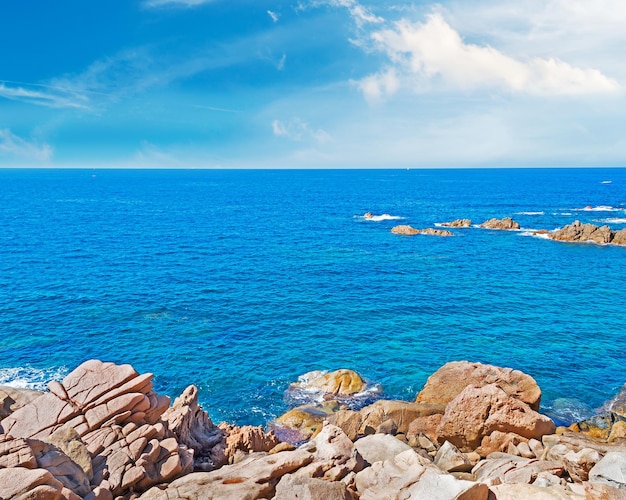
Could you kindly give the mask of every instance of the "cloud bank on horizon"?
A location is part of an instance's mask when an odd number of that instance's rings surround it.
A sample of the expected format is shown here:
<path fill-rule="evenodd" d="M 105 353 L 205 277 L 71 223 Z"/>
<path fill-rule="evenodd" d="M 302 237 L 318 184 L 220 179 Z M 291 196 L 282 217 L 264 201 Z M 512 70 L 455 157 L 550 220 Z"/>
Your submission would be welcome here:
<path fill-rule="evenodd" d="M 390 3 L 377 0 L 303 0 L 236 3 L 219 0 L 140 0 L 102 7 L 87 5 L 78 8 L 64 0 L 43 7 L 36 17 L 26 6 L 10 5 L 0 22 L 0 46 L 5 51 L 0 77 L 0 167 L 35 167 L 306 168 L 520 166 L 626 166 L 626 145 L 620 127 L 626 117 L 626 71 L 621 52 L 626 40 L 626 4 L 616 0 L 529 0 L 524 3 L 494 0 Z M 29 43 L 16 43 L 30 33 Z"/>

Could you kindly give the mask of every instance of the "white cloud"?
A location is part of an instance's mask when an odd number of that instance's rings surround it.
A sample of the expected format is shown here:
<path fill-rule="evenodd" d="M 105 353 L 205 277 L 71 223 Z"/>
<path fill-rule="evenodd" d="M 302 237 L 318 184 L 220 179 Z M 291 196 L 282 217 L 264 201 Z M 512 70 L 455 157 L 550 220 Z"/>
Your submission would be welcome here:
<path fill-rule="evenodd" d="M 502 89 L 513 92 L 537 95 L 575 95 L 614 92 L 620 88 L 619 84 L 596 69 L 576 67 L 554 58 L 535 58 L 524 60 L 513 58 L 490 46 L 465 43 L 460 34 L 451 27 L 439 13 L 429 15 L 425 23 L 412 23 L 404 19 L 394 24 L 394 28 L 379 31 L 372 34 L 372 38 L 387 55 L 397 71 L 412 80 L 405 82 L 415 88 L 425 82 L 435 82 L 439 87 L 459 90 Z M 384 92 L 392 93 L 400 86 L 396 83 L 384 85 L 386 76 L 371 75 L 361 82 L 361 87 L 367 97 L 376 97 Z"/>
<path fill-rule="evenodd" d="M 12 82 L 2 81 L 0 84 L 0 97 L 16 101 L 20 101 L 52 108 L 70 108 L 85 109 L 89 107 L 89 100 L 87 96 L 83 94 L 75 92 L 71 89 L 57 86 L 18 82 Z"/>
<path fill-rule="evenodd" d="M 298 142 L 307 141 L 312 139 L 318 143 L 323 144 L 332 141 L 332 136 L 322 129 L 314 129 L 309 126 L 309 124 L 298 118 L 294 118 L 286 122 L 275 120 L 272 123 L 273 134 L 278 137 L 284 137 Z"/>
<path fill-rule="evenodd" d="M 286 54 L 283 54 L 276 67 L 277 67 L 278 70 L 281 71 L 284 69 L 286 60 Z"/>
<path fill-rule="evenodd" d="M 347 9 L 355 23 L 360 28 L 367 24 L 376 24 L 383 23 L 384 19 L 376 15 L 370 10 L 362 5 L 356 0 L 312 0 L 308 3 L 314 7 L 329 5 L 335 7 L 341 7 Z M 300 3 L 298 8 L 304 9 L 306 5 Z"/>
<path fill-rule="evenodd" d="M 278 14 L 270 10 L 267 10 L 267 13 L 274 23 L 278 22 L 279 18 Z"/>
<path fill-rule="evenodd" d="M 51 160 L 53 152 L 52 147 L 47 144 L 40 144 L 34 141 L 30 142 L 14 134 L 8 129 L 0 129 L 0 156 L 7 156 L 13 158 L 43 162 Z"/>
<path fill-rule="evenodd" d="M 189 8 L 205 4 L 210 2 L 214 0 L 145 0 L 142 6 L 149 8 L 156 8 L 166 6 L 174 6 L 185 7 Z"/>
<path fill-rule="evenodd" d="M 399 89 L 399 81 L 394 68 L 390 68 L 382 72 L 381 72 L 368 76 L 357 83 L 367 100 L 374 103 L 380 100 L 385 95 L 392 95 Z"/>

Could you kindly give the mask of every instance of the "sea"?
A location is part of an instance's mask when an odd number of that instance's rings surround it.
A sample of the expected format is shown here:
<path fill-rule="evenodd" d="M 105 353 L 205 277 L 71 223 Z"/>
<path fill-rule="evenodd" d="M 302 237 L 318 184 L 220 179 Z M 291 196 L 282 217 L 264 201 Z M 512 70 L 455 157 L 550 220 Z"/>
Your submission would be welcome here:
<path fill-rule="evenodd" d="M 49 380 L 59 380 L 88 358 L 131 364 L 139 373 L 153 372 L 156 391 L 176 398 L 190 383 L 198 386 L 201 404 L 215 422 L 266 425 L 289 408 L 288 386 L 310 370 L 354 369 L 380 392 L 373 397 L 413 400 L 431 374 L 448 361 L 466 360 L 519 369 L 535 377 L 543 392 L 541 410 L 562 424 L 589 417 L 626 384 L 626 247 L 558 242 L 532 235 L 535 229 L 552 230 L 577 220 L 626 229 L 626 169 L 552 169 L 235 170 L 0 169 L 0 384 L 44 389 Z M 474 227 L 453 229 L 454 237 L 398 236 L 390 232 L 398 223 L 424 229 L 459 218 L 471 219 Z M 476 226 L 493 217 L 511 217 L 522 225 L 519 231 L 485 230 Z"/>

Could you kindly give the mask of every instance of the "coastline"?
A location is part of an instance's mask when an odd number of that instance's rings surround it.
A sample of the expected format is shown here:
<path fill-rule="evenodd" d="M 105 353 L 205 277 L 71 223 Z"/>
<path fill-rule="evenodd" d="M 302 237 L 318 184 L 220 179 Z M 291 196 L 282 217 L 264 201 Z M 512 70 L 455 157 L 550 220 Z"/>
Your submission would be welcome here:
<path fill-rule="evenodd" d="M 76 499 L 271 498 L 286 500 L 308 491 L 309 498 L 375 499 L 384 497 L 427 498 L 436 491 L 444 498 L 521 498 L 533 494 L 558 495 L 562 498 L 623 498 L 624 483 L 611 470 L 626 466 L 626 397 L 622 391 L 594 418 L 560 429 L 540 411 L 541 390 L 532 377 L 518 370 L 467 362 L 449 362 L 431 375 L 413 402 L 380 399 L 357 410 L 349 409 L 348 400 L 371 388 L 355 371 L 311 372 L 293 384 L 290 390 L 317 394 L 318 405 L 297 406 L 278 419 L 273 428 L 216 424 L 198 404 L 198 388 L 190 385 L 173 403 L 153 390 L 151 374 L 139 374 L 130 366 L 91 360 L 79 366 L 61 381 L 50 382 L 47 393 L 36 397 L 32 392 L 0 392 L 5 413 L 0 423 L 0 497 L 9 500 L 39 489 L 47 494 L 37 498 Z"/>

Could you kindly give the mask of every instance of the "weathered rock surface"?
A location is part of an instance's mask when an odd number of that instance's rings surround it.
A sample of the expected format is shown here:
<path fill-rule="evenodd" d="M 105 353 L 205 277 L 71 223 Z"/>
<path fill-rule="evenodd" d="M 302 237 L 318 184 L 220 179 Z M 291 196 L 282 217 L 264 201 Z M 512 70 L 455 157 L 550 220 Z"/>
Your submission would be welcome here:
<path fill-rule="evenodd" d="M 434 463 L 442 470 L 448 472 L 466 472 L 472 470 L 473 465 L 467 456 L 459 451 L 454 445 L 447 441 L 446 440 L 436 453 L 434 459 Z"/>
<path fill-rule="evenodd" d="M 501 230 L 511 230 L 520 229 L 520 224 L 509 217 L 506 217 L 501 219 L 493 218 L 486 221 L 479 225 L 481 228 Z"/>
<path fill-rule="evenodd" d="M 370 464 L 381 461 L 387 460 L 391 460 L 397 455 L 408 450 L 412 450 L 411 446 L 388 434 L 375 434 L 359 438 L 354 444 L 356 449 L 364 459 L 364 460 Z"/>
<path fill-rule="evenodd" d="M 51 473 L 43 469 L 30 469 L 19 467 L 14 467 L 9 469 L 0 469 L 0 498 L 8 500 L 14 499 L 18 500 L 59 500 L 64 498 L 63 492 L 63 485 L 53 477 Z"/>
<path fill-rule="evenodd" d="M 478 463 L 472 470 L 476 477 L 477 481 L 490 485 L 489 486 L 507 483 L 532 484 L 540 474 L 546 472 L 555 476 L 559 477 L 563 475 L 564 468 L 561 464 L 549 461 L 534 459 L 529 459 L 503 453 L 493 453 L 485 460 Z"/>
<path fill-rule="evenodd" d="M 583 224 L 578 219 L 571 224 L 567 225 L 548 234 L 548 237 L 556 241 L 575 242 L 591 242 L 599 244 L 607 244 L 626 245 L 626 230 L 613 231 L 609 226 L 598 226 L 587 223 Z"/>
<path fill-rule="evenodd" d="M 449 227 L 464 228 L 471 227 L 472 223 L 470 219 L 456 219 L 456 220 L 449 222 L 445 222 L 441 224 L 444 227 Z"/>
<path fill-rule="evenodd" d="M 595 497 L 575 493 L 565 486 L 555 485 L 544 487 L 532 484 L 504 484 L 489 487 L 494 499 L 499 500 L 589 500 Z M 602 497 L 608 500 L 612 497 Z"/>
<path fill-rule="evenodd" d="M 415 235 L 419 234 L 444 237 L 453 236 L 452 232 L 445 230 L 430 228 L 422 229 L 418 229 L 413 227 L 409 225 L 399 225 L 392 228 L 391 231 L 392 233 L 402 235 Z"/>
<path fill-rule="evenodd" d="M 464 361 L 448 362 L 430 376 L 421 392 L 417 395 L 416 402 L 422 402 L 446 404 L 453 400 L 467 385 L 477 385 L 482 386 L 490 384 L 496 384 L 509 395 L 526 403 L 534 410 L 539 410 L 541 391 L 534 378 L 520 371 L 491 365 Z"/>
<path fill-rule="evenodd" d="M 626 490 L 626 452 L 609 452 L 589 470 L 589 481 L 594 482 L 604 483 L 608 485 L 622 490 Z"/>
<path fill-rule="evenodd" d="M 276 492 L 276 487 L 281 477 L 311 463 L 314 457 L 312 453 L 304 450 L 297 450 L 290 452 L 283 452 L 270 455 L 262 453 L 252 453 L 243 460 L 235 464 L 226 466 L 211 472 L 197 472 L 186 475 L 173 481 L 164 489 L 153 487 L 139 497 L 143 500 L 206 499 L 235 500 L 245 500 L 265 498 L 272 498 Z"/>
<path fill-rule="evenodd" d="M 0 386 L 0 419 L 3 419 L 18 409 L 24 406 L 44 393 L 29 389 L 14 388 L 9 386 Z"/>
<path fill-rule="evenodd" d="M 320 479 L 286 474 L 280 481 L 276 487 L 276 494 L 273 500 L 354 500 L 355 498 L 343 482 L 332 482 Z"/>
<path fill-rule="evenodd" d="M 139 375 L 130 365 L 116 365 L 91 359 L 81 365 L 60 382 L 50 382 L 50 392 L 40 396 L 2 420 L 1 425 L 7 436 L 24 439 L 35 452 L 38 465 L 47 457 L 52 457 L 45 467 L 64 484 L 69 481 L 69 487 L 82 496 L 87 488 L 100 487 L 118 496 L 132 488 L 140 492 L 155 484 L 170 480 L 192 470 L 193 452 L 177 442 L 160 419 L 169 404 L 169 398 L 157 395 L 152 389 L 152 374 Z M 86 458 L 79 467 L 64 452 L 33 439 L 50 439 L 81 462 L 79 449 L 84 444 L 92 460 L 91 472 Z M 68 473 L 70 463 L 78 469 Z M 55 432 L 56 438 L 65 433 L 70 434 L 55 441 Z M 73 484 L 74 479 L 81 483 L 80 488 Z M 86 488 L 81 473 L 87 478 Z M 73 438 L 69 429 L 74 429 Z"/>
<path fill-rule="evenodd" d="M 350 396 L 363 391 L 367 386 L 366 382 L 355 371 L 347 369 L 340 369 L 329 373 L 318 371 L 310 372 L 299 377 L 299 381 L 291 385 L 291 389 L 295 388 L 303 390 L 319 392 L 326 395 L 331 395 L 341 397 Z"/>
<path fill-rule="evenodd" d="M 439 442 L 449 441 L 463 451 L 472 451 L 480 445 L 482 439 L 495 431 L 507 433 L 511 432 L 527 438 L 540 439 L 543 435 L 555 432 L 555 424 L 547 417 L 536 412 L 527 404 L 510 396 L 494 383 L 482 387 L 478 386 L 468 386 L 454 399 L 447 405 L 445 413 L 437 430 Z"/>

